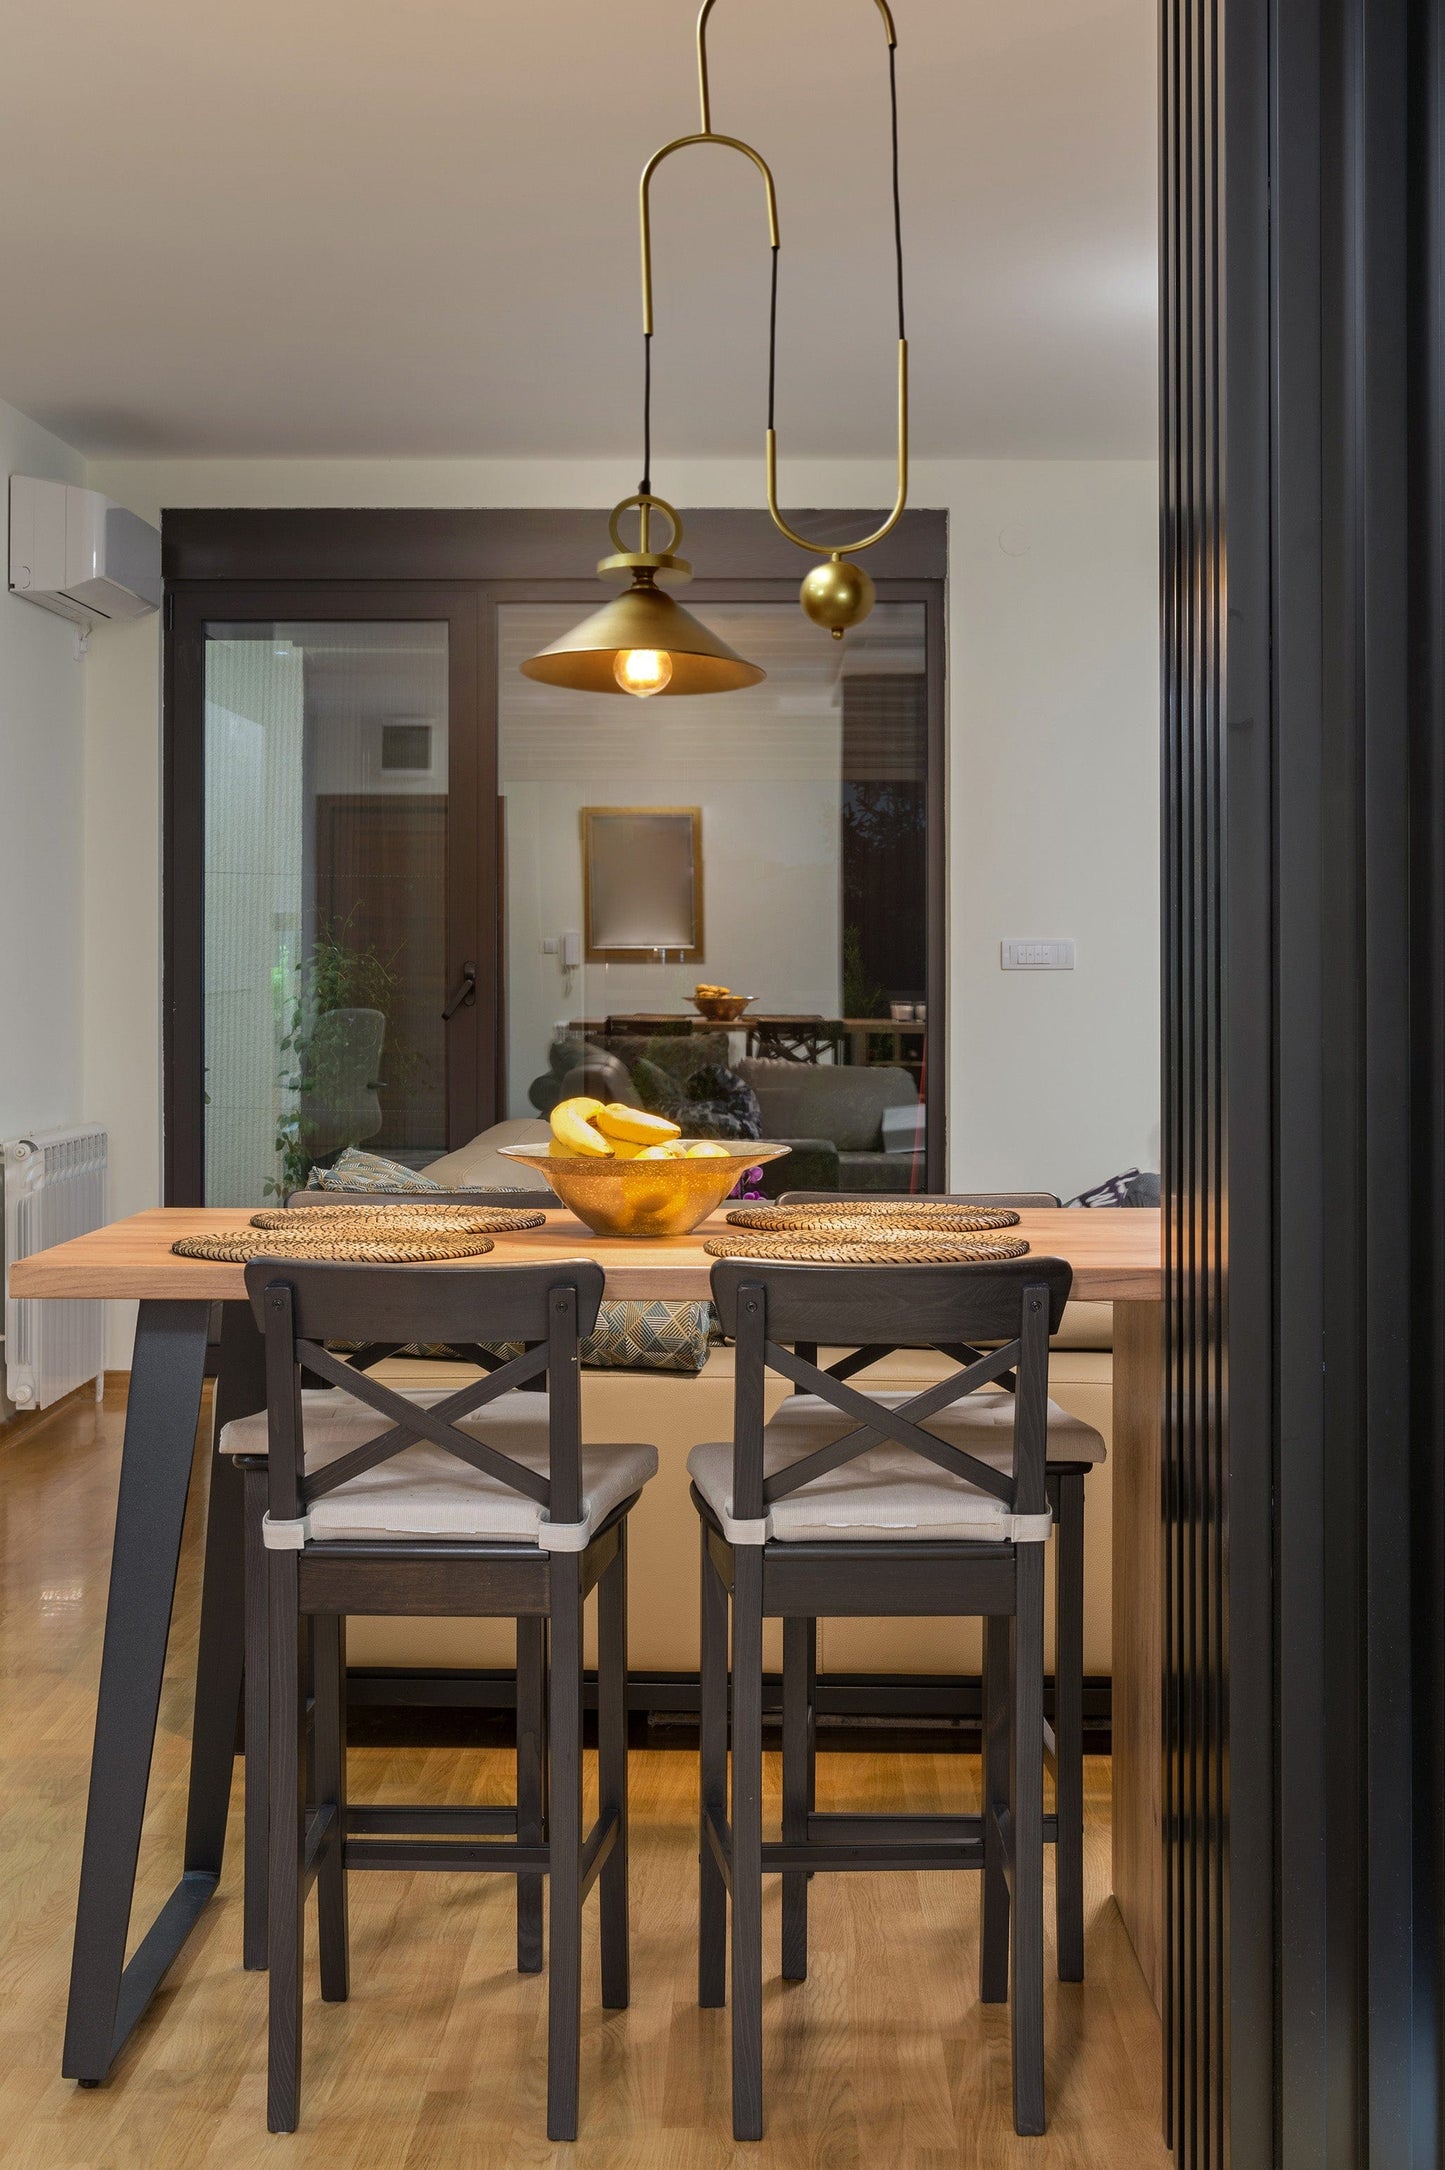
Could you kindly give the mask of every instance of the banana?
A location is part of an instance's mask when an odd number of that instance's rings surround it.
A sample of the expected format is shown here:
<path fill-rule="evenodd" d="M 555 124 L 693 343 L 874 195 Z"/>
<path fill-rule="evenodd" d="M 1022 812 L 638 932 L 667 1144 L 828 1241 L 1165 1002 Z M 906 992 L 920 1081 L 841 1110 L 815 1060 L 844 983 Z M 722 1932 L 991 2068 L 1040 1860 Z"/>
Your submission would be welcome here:
<path fill-rule="evenodd" d="M 552 1111 L 550 1121 L 554 1139 L 575 1154 L 588 1157 L 613 1157 L 613 1146 L 594 1125 L 593 1118 L 602 1111 L 603 1103 L 589 1096 L 578 1096 L 559 1103 Z"/>
<path fill-rule="evenodd" d="M 696 1159 L 731 1158 L 725 1145 L 713 1140 L 701 1140 L 688 1145 L 685 1157 Z"/>
<path fill-rule="evenodd" d="M 601 1108 L 594 1119 L 597 1129 L 609 1139 L 642 1145 L 663 1144 L 680 1135 L 680 1126 L 666 1118 L 625 1104 L 613 1103 Z"/>

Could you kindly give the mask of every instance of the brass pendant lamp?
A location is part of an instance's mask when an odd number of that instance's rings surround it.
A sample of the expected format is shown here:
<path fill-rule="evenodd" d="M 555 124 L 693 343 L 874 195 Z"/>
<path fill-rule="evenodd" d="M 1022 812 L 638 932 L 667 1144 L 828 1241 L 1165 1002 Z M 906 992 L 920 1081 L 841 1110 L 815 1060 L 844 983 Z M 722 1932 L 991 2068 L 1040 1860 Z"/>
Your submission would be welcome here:
<path fill-rule="evenodd" d="M 608 522 L 613 552 L 598 563 L 599 576 L 630 575 L 627 590 L 521 666 L 522 674 L 545 683 L 592 693 L 627 693 L 641 698 L 738 690 L 764 679 L 764 670 L 741 657 L 665 592 L 691 578 L 691 566 L 676 553 L 683 531 L 679 514 L 651 489 L 651 345 L 654 331 L 650 191 L 654 171 L 672 153 L 695 144 L 717 144 L 741 153 L 759 169 L 765 191 L 771 255 L 766 482 L 768 511 L 779 532 L 807 553 L 828 552 L 801 583 L 800 602 L 807 616 L 837 639 L 867 616 L 874 603 L 874 582 L 852 559 L 890 534 L 904 510 L 907 492 L 908 371 L 904 313 L 895 25 L 886 0 L 874 0 L 884 24 L 888 48 L 898 335 L 897 491 L 893 511 L 870 535 L 835 547 L 804 539 L 785 522 L 778 507 L 775 408 L 778 278 L 780 239 L 775 185 L 768 164 L 751 145 L 712 129 L 706 41 L 707 22 L 716 0 L 702 0 L 696 30 L 701 129 L 666 144 L 646 163 L 640 185 L 644 375 L 644 471 L 639 491 L 616 505 Z M 635 507 L 639 517 L 638 549 L 626 551 L 620 531 L 621 517 Z M 652 519 L 660 513 L 670 524 L 666 550 L 653 550 Z"/>

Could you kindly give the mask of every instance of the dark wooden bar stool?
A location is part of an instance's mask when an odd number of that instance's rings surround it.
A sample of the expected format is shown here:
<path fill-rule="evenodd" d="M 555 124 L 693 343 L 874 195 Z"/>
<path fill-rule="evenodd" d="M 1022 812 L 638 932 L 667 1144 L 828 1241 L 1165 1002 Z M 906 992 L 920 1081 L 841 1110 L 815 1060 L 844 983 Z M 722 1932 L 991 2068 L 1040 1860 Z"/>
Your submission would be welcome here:
<path fill-rule="evenodd" d="M 304 1905 L 312 1880 L 318 1888 L 322 1997 L 344 2001 L 349 1991 L 346 1883 L 350 1869 L 481 1870 L 550 1881 L 548 2137 L 569 2140 L 577 2131 L 580 2037 L 581 1906 L 600 1881 L 604 2005 L 628 2004 L 626 1777 L 626 1513 L 658 1463 L 652 1446 L 581 1444 L 578 1341 L 595 1323 L 604 1277 L 592 1262 L 456 1270 L 259 1260 L 246 1269 L 247 1292 L 266 1339 L 267 1413 L 229 1426 L 225 1450 L 245 1454 L 265 1439 L 268 1506 L 264 1527 L 269 1652 L 248 1648 L 248 1667 L 270 1660 L 270 2067 L 268 2127 L 293 2131 L 299 2115 Z M 519 1809 L 347 1805 L 344 1617 L 351 1613 L 502 1617 L 530 1623 L 530 1661 L 545 1673 L 546 1741 L 519 1741 Z M 329 1351 L 327 1342 L 359 1341 L 367 1355 L 425 1341 L 470 1354 L 482 1344 L 522 1342 L 524 1352 L 440 1398 L 401 1395 Z M 599 1593 L 599 1817 L 582 1833 L 582 1608 L 592 1588 Z M 313 1712 L 308 1788 L 307 1644 Z M 303 1370 L 337 1391 L 302 1391 Z M 545 1379 L 546 1397 L 512 1391 Z"/>
<path fill-rule="evenodd" d="M 1045 1819 L 1045 1839 L 1055 1847 L 1055 1901 L 1056 1973 L 1061 1982 L 1084 1980 L 1083 1762 L 1085 1483 L 1089 1470 L 1106 1460 L 1106 1445 L 1097 1430 L 1070 1415 L 1051 1399 L 1046 1408 L 1046 1482 L 1054 1519 L 1055 1687 L 1053 1725 L 1045 1730 L 1045 1758 L 1055 1783 L 1055 1814 Z M 814 1806 L 814 1703 L 817 1639 L 815 1621 L 788 1621 L 784 1629 L 784 1793 L 793 1821 Z M 804 1879 L 786 1878 L 783 1893 L 783 1975 L 790 1980 L 807 1978 L 807 1887 Z M 975 1192 L 922 1195 L 938 1203 L 1009 1208 L 1022 1212 L 1059 1206 L 1052 1193 Z M 842 1429 L 834 1411 L 806 1396 L 793 1396 L 773 1420 L 821 1427 L 823 1433 Z M 787 1194 L 782 1203 L 847 1203 L 858 1194 L 798 1191 Z M 989 1646 L 985 1629 L 984 1702 L 988 1698 Z"/>
<path fill-rule="evenodd" d="M 982 1869 L 981 1997 L 1012 2002 L 1013 2118 L 1021 2135 L 1044 2131 L 1043 1952 L 1043 1561 L 1051 1522 L 1045 1475 L 1048 1350 L 1072 1282 L 1067 1262 L 1028 1257 L 989 1265 L 860 1267 L 728 1261 L 714 1267 L 711 1286 L 724 1332 L 736 1343 L 734 1439 L 696 1447 L 688 1460 L 702 1534 L 702 1650 L 699 2003 L 723 2005 L 731 1899 L 733 2125 L 738 2140 L 763 2134 L 761 1876 L 780 1871 L 802 1892 L 812 1872 Z M 762 1630 L 765 1616 L 793 1623 L 878 1615 L 984 1617 L 988 1635 L 983 1806 L 981 1816 L 821 1816 L 794 1793 L 781 1843 L 762 1842 Z M 962 1368 L 900 1402 L 864 1394 L 846 1382 L 886 1348 L 934 1348 Z M 764 1381 L 769 1369 L 828 1404 L 846 1421 L 826 1444 L 810 1445 L 764 1424 Z M 970 1434 L 962 1405 L 996 1382 L 1012 1387 L 1005 1455 L 993 1412 Z M 849 1351 L 824 1371 L 804 1351 L 826 1345 Z M 731 1713 L 731 1813 L 728 1794 L 729 1709 Z"/>
<path fill-rule="evenodd" d="M 244 1576 L 247 1650 L 264 1654 L 261 1662 L 246 1662 L 244 1685 L 244 1859 L 243 1966 L 261 1972 L 267 1965 L 267 1885 L 269 1850 L 269 1672 L 266 1662 L 267 1575 L 262 1527 L 267 1509 L 268 1487 L 265 1428 L 252 1426 L 246 1434 L 221 1432 L 218 1451 L 236 1454 L 243 1481 Z M 519 1788 L 533 1797 L 517 1804 L 525 1829 L 540 1811 L 540 1771 L 530 1768 L 531 1750 L 539 1757 L 543 1728 L 544 1659 L 542 1622 L 524 1617 L 516 1622 L 518 1660 L 516 1686 Z M 285 1201 L 288 1208 L 405 1207 L 419 1203 L 516 1209 L 545 1206 L 552 1194 L 510 1187 L 488 1190 L 365 1193 L 318 1189 L 294 1191 Z M 517 1895 L 519 1972 L 539 1972 L 543 1964 L 543 1906 L 541 1877 L 520 1876 Z M 352 1370 L 367 1370 L 399 1351 L 391 1343 L 350 1348 L 347 1357 Z M 502 1359 L 477 1347 L 434 1352 L 487 1371 L 499 1369 Z M 545 1391 L 544 1376 L 528 1382 L 530 1390 Z M 304 1386 L 320 1388 L 321 1382 L 308 1375 Z M 441 1395 L 423 1393 L 419 1399 L 436 1401 Z M 238 1451 L 243 1437 L 249 1451 Z"/>

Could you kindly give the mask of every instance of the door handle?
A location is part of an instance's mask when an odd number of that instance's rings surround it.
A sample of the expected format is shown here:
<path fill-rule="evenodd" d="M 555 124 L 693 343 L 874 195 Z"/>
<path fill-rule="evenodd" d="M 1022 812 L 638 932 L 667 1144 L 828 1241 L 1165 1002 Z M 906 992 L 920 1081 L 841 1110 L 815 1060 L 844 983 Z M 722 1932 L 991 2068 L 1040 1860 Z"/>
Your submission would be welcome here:
<path fill-rule="evenodd" d="M 463 963 L 461 979 L 446 1004 L 441 1014 L 443 1022 L 449 1022 L 458 1010 L 475 1002 L 476 994 L 476 971 L 474 962 L 467 961 Z"/>

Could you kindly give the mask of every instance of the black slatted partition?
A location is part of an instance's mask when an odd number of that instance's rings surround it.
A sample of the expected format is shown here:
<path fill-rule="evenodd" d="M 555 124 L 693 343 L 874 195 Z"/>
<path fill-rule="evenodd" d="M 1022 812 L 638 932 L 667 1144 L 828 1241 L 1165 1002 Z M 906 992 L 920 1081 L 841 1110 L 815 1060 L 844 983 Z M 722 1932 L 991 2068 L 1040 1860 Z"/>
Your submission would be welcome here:
<path fill-rule="evenodd" d="M 1445 1422 L 1445 750 L 1442 744 L 1441 38 L 1437 0 L 1162 0 L 1165 1217 L 1170 1338 L 1165 1439 L 1168 1993 L 1166 2112 L 1181 2165 L 1404 2170 L 1437 2162 Z"/>
<path fill-rule="evenodd" d="M 1264 166 L 1264 10 L 1231 6 L 1227 49 L 1219 7 L 1206 0 L 1166 0 L 1161 12 L 1162 622 L 1164 660 L 1164 1219 L 1170 1340 L 1164 1433 L 1165 1557 L 1166 2124 L 1183 2165 L 1228 2162 L 1229 2108 L 1264 2152 L 1232 2151 L 1253 2170 L 1270 2162 L 1273 2119 L 1272 1858 L 1271 1380 L 1272 1162 L 1271 774 L 1267 198 L 1258 193 Z M 1255 1933 L 1231 1949 L 1230 1900 L 1250 1917 Z M 1254 1742 L 1250 1757 L 1230 1759 L 1231 1735 Z"/>

